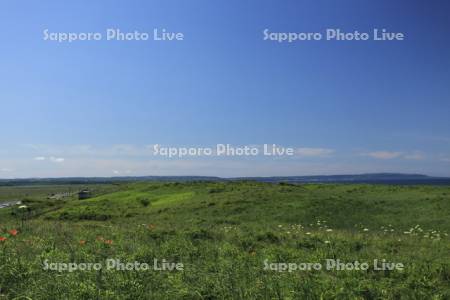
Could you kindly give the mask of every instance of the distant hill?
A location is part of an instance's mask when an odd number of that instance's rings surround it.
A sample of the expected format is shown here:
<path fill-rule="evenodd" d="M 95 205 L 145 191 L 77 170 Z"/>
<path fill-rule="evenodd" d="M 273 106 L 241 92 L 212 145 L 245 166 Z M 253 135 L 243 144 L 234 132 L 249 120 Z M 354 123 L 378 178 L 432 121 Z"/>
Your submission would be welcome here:
<path fill-rule="evenodd" d="M 425 184 L 450 185 L 450 178 L 446 177 L 434 177 L 425 175 L 417 174 L 385 173 L 372 173 L 368 174 L 344 175 L 296 176 L 262 177 L 246 177 L 226 178 L 203 176 L 148 176 L 126 177 L 83 177 L 61 178 L 40 178 L 18 179 L 0 179 L 0 186 L 35 185 L 72 184 L 91 184 L 150 181 L 182 182 L 191 181 L 225 181 L 248 180 L 262 182 L 277 183 L 281 182 L 292 183 L 357 183 L 380 184 L 400 184 L 400 185 Z"/>
<path fill-rule="evenodd" d="M 417 174 L 384 173 L 373 173 L 369 174 L 347 175 L 331 175 L 309 176 L 299 176 L 277 177 L 262 177 L 240 178 L 238 179 L 254 180 L 264 182 L 277 182 L 300 183 L 368 183 L 391 184 L 450 184 L 450 178 L 444 177 L 433 177 L 425 175 Z"/>
<path fill-rule="evenodd" d="M 112 183 L 127 182 L 150 181 L 184 182 L 189 181 L 216 181 L 225 180 L 218 177 L 198 176 L 138 176 L 134 177 L 78 177 L 56 178 L 39 178 L 17 179 L 0 179 L 0 186 L 21 185 L 47 185 L 59 184 L 63 185 L 68 184 L 99 184 Z"/>

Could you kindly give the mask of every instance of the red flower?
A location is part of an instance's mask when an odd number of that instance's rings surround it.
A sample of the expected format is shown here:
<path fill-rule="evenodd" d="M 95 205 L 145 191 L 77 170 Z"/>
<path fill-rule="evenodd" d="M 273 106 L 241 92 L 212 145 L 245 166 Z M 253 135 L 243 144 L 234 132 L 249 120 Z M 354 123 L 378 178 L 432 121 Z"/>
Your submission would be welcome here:
<path fill-rule="evenodd" d="M 19 232 L 15 229 L 11 229 L 13 230 L 9 230 L 8 233 L 13 236 L 16 236 L 18 233 Z"/>
<path fill-rule="evenodd" d="M 7 240 L 7 238 L 5 237 L 1 237 L 0 235 L 0 242 L 3 242 Z"/>
<path fill-rule="evenodd" d="M 111 240 L 105 240 L 104 243 L 110 245 L 114 244 L 113 243 L 113 241 Z"/>

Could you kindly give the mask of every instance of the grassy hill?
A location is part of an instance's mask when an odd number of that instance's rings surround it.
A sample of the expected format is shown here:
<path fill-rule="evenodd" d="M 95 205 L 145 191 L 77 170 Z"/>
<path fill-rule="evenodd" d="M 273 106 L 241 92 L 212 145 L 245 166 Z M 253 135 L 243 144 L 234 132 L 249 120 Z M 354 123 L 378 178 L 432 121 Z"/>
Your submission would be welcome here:
<path fill-rule="evenodd" d="M 0 298 L 28 297 L 34 299 L 64 298 L 71 299 L 382 299 L 450 299 L 450 217 L 450 186 L 410 186 L 306 184 L 305 185 L 243 182 L 126 183 L 101 189 L 94 198 L 83 200 L 69 199 L 57 202 L 39 196 L 25 200 L 26 209 L 5 209 L 0 211 L 0 235 L 8 239 L 0 243 Z M 153 266 L 154 260 L 183 263 L 184 271 L 123 271 L 113 270 L 61 272 L 43 269 L 44 261 L 52 262 L 103 263 L 111 257 L 126 262 L 147 262 Z M 324 269 L 327 258 L 347 263 L 368 262 L 367 270 L 348 270 Z M 372 263 L 375 259 L 404 264 L 404 270 L 376 270 Z M 304 263 L 321 264 L 322 270 L 298 270 Z M 12 229 L 18 229 L 16 236 L 9 233 Z M 290 264 L 291 270 L 281 270 Z"/>

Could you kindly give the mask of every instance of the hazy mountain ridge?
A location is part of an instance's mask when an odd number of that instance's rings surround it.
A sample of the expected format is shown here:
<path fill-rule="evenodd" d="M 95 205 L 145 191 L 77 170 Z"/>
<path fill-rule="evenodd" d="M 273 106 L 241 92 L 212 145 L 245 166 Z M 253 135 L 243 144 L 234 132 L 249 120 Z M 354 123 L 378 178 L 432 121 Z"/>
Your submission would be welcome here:
<path fill-rule="evenodd" d="M 0 185 L 22 185 L 55 184 L 81 184 L 127 182 L 144 181 L 176 181 L 180 182 L 191 181 L 225 181 L 248 180 L 263 182 L 271 182 L 275 183 L 279 182 L 298 183 L 369 183 L 414 184 L 450 184 L 450 178 L 446 177 L 435 177 L 419 174 L 385 173 L 368 173 L 366 174 L 332 175 L 300 176 L 284 176 L 262 177 L 245 177 L 225 178 L 209 176 L 153 176 L 107 177 L 80 177 L 58 178 L 39 178 L 17 179 L 0 179 Z"/>

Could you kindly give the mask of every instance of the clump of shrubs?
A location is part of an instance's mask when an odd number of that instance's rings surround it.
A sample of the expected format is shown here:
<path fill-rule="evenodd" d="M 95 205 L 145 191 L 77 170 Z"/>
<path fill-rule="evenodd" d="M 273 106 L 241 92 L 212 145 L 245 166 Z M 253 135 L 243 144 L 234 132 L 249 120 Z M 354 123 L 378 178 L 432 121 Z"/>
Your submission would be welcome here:
<path fill-rule="evenodd" d="M 139 198 L 138 200 L 140 204 L 144 207 L 148 207 L 151 203 L 149 199 L 147 198 Z"/>

